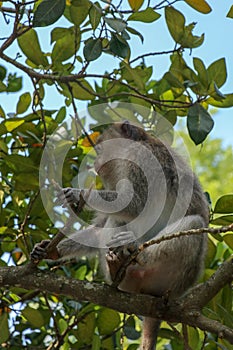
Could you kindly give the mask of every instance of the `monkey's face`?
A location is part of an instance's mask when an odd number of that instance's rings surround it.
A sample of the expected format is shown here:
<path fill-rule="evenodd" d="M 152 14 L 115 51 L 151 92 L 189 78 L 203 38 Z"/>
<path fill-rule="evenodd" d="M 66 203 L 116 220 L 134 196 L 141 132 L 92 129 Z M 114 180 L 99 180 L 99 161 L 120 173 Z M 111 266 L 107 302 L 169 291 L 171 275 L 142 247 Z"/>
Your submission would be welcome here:
<path fill-rule="evenodd" d="M 100 176 L 104 183 L 104 184 L 113 185 L 113 182 L 115 182 L 116 173 L 117 165 L 117 159 L 114 158 L 114 150 L 111 149 L 111 141 L 106 142 L 102 141 L 103 142 L 98 143 L 95 148 L 96 150 L 97 156 L 94 163 L 95 170 L 99 176 Z"/>
<path fill-rule="evenodd" d="M 97 155 L 94 165 L 96 171 L 101 177 L 104 176 L 109 175 L 110 171 L 114 170 L 114 151 L 116 151 L 116 142 L 112 143 L 111 140 L 119 138 L 121 136 L 119 131 L 117 127 L 114 125 L 104 131 L 99 137 L 95 146 L 95 150 Z"/>

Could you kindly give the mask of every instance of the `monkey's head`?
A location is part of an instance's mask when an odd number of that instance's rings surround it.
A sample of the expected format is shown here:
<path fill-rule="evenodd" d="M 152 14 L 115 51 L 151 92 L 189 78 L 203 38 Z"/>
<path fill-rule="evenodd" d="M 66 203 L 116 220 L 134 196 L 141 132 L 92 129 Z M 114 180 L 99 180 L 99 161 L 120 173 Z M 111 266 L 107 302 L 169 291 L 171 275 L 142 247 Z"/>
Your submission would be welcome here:
<path fill-rule="evenodd" d="M 127 155 L 128 149 L 127 147 L 128 143 L 127 142 L 125 148 L 122 139 L 131 140 L 137 142 L 141 142 L 145 143 L 149 140 L 150 136 L 140 127 L 132 124 L 127 121 L 120 123 L 114 123 L 109 127 L 101 134 L 97 140 L 95 148 L 97 155 L 95 162 L 95 169 L 102 179 L 105 185 L 109 183 L 114 186 L 117 181 L 119 181 L 120 176 L 124 175 L 124 171 L 127 166 Z M 126 158 L 123 160 L 119 158 Z"/>
<path fill-rule="evenodd" d="M 146 141 L 148 138 L 148 134 L 144 131 L 142 127 L 132 124 L 128 121 L 125 121 L 121 123 L 114 123 L 105 130 L 99 138 L 98 137 L 97 144 L 98 144 L 104 140 L 104 141 L 109 139 L 118 138 L 124 138 L 139 142 L 140 141 Z"/>

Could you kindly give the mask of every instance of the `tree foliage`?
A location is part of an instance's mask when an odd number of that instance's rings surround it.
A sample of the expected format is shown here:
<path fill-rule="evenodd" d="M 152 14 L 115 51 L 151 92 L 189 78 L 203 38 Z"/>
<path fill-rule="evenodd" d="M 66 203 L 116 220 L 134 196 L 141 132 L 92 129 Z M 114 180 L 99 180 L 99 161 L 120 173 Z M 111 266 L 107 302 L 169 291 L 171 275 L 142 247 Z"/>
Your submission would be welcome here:
<path fill-rule="evenodd" d="M 161 117 L 174 126 L 180 117 L 185 118 L 189 137 L 196 145 L 204 143 L 204 149 L 194 157 L 202 182 L 214 200 L 212 212 L 212 223 L 216 225 L 228 225 L 233 223 L 233 197 L 230 186 L 232 182 L 232 154 L 230 150 L 224 151 L 218 141 L 205 141 L 215 124 L 210 112 L 211 106 L 225 108 L 233 106 L 233 93 L 224 93 L 222 89 L 227 79 L 227 69 L 224 57 L 212 62 L 207 68 L 201 58 L 195 56 L 195 49 L 204 43 L 204 34 L 198 35 L 195 23 L 188 23 L 176 0 L 169 7 L 167 1 L 156 1 L 130 0 L 123 2 L 112 1 L 66 0 L 12 1 L 0 1 L 0 11 L 9 35 L 1 39 L 0 92 L 4 97 L 5 92 L 12 95 L 12 111 L 6 110 L 3 98 L 0 107 L 0 156 L 1 172 L 0 195 L 0 270 L 8 265 L 25 265 L 34 244 L 57 233 L 58 229 L 53 223 L 44 205 L 40 191 L 40 162 L 46 145 L 58 127 L 71 127 L 71 140 L 61 139 L 56 151 L 58 156 L 68 147 L 62 170 L 63 187 L 71 186 L 73 178 L 77 175 L 79 167 L 99 129 L 87 139 L 86 132 L 88 124 L 96 125 L 111 120 L 127 119 L 140 122 L 144 127 L 152 130 L 156 135 L 164 132 Z M 120 314 L 115 310 L 89 302 L 82 303 L 69 296 L 62 296 L 20 286 L 20 282 L 1 288 L 0 315 L 0 342 L 2 348 L 13 349 L 122 349 L 136 350 L 140 335 L 140 320 L 132 315 Z M 190 326 L 173 325 L 163 321 L 159 341 L 159 349 L 233 349 L 232 345 L 217 332 L 211 334 Z M 206 260 L 205 279 L 209 278 L 232 253 L 233 241 L 231 232 L 210 235 L 208 254 Z M 232 329 L 232 290 L 226 282 L 219 292 L 203 309 L 204 315 Z M 91 282 L 100 280 L 97 261 L 82 259 L 68 266 L 54 266 L 54 274 Z M 163 20 L 173 42 L 172 47 L 160 52 L 143 52 L 144 37 L 142 26 L 151 26 L 151 31 L 156 31 L 157 20 Z M 170 55 L 170 66 L 161 78 L 157 78 L 153 66 L 147 65 L 147 57 Z M 206 0 L 185 0 L 185 4 L 206 15 L 212 10 Z M 50 109 L 48 99 L 58 94 L 59 104 L 56 109 Z M 85 102 L 91 120 L 79 112 Z M 142 52 L 139 56 L 134 56 L 134 46 L 141 44 Z M 84 211 L 79 215 L 87 221 L 91 219 L 91 213 Z M 30 81 L 30 88 L 24 89 L 24 81 Z M 104 68 L 107 61 L 111 63 L 111 69 Z M 44 262 L 39 266 L 43 270 L 48 265 Z M 190 53 L 192 57 L 192 64 L 186 58 Z M 231 7 L 227 17 L 233 17 Z M 130 103 L 133 107 L 127 109 L 125 103 Z M 111 107 L 114 103 L 117 107 L 114 112 Z"/>

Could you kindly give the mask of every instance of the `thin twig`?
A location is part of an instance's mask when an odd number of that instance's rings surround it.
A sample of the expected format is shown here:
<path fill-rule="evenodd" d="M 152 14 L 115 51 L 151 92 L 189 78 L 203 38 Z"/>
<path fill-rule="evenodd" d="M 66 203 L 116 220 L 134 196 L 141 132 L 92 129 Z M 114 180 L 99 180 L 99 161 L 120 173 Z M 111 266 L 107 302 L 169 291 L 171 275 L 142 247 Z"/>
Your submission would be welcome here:
<path fill-rule="evenodd" d="M 35 202 L 40 192 L 39 189 L 34 195 L 34 196 L 30 198 L 30 201 L 27 208 L 26 212 L 24 216 L 24 218 L 20 226 L 20 233 L 22 234 L 24 243 L 27 250 L 28 255 L 30 254 L 30 250 L 28 245 L 25 233 L 25 227 L 29 218 L 30 214 L 30 213 Z"/>
<path fill-rule="evenodd" d="M 94 149 L 95 147 L 95 145 L 92 140 L 88 133 L 86 131 L 79 118 L 77 108 L 75 103 L 73 94 L 71 86 L 68 83 L 67 85 L 69 90 L 72 98 L 72 105 L 74 110 L 75 118 L 78 124 L 81 128 L 88 140 L 90 144 Z"/>
<path fill-rule="evenodd" d="M 145 57 L 161 55 L 170 54 L 177 52 L 179 52 L 184 49 L 181 47 L 178 48 L 174 50 L 171 50 L 158 52 L 154 52 L 148 53 L 138 56 L 130 61 L 129 64 L 131 64 L 140 59 L 144 59 Z"/>

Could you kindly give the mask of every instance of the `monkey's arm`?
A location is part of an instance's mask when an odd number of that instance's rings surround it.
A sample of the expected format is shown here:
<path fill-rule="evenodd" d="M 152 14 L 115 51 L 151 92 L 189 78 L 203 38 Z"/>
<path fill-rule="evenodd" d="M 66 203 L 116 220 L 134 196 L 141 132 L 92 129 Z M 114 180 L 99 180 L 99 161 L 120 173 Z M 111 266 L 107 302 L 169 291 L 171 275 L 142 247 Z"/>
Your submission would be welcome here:
<path fill-rule="evenodd" d="M 61 241 L 56 248 L 52 251 L 47 251 L 48 244 L 50 243 L 50 240 L 44 240 L 39 243 L 35 245 L 31 253 L 31 259 L 34 261 L 39 261 L 43 259 L 50 259 L 55 260 L 65 258 L 79 257 L 85 255 L 92 255 L 97 253 L 97 248 L 100 244 L 99 242 L 101 237 L 100 232 L 101 228 L 98 228 L 94 226 L 91 226 L 86 229 L 78 231 L 74 233 L 67 238 Z"/>
<path fill-rule="evenodd" d="M 67 188 L 63 188 L 58 194 L 58 203 L 62 204 L 66 201 L 68 205 L 77 204 L 80 200 L 81 194 L 83 194 L 84 200 L 88 201 L 88 203 L 92 203 L 97 202 L 97 199 L 101 198 L 106 201 L 110 202 L 116 200 L 118 195 L 118 192 L 114 191 L 98 190 L 93 190 L 89 191 L 88 189 L 78 189 L 69 187 Z"/>
<path fill-rule="evenodd" d="M 128 214 L 140 212 L 142 205 L 140 197 L 134 192 L 133 192 L 131 187 L 125 187 L 123 186 L 119 188 L 119 191 L 105 190 L 92 190 L 84 189 L 64 188 L 58 195 L 58 203 L 64 206 L 69 205 L 78 204 L 80 200 L 80 196 L 82 195 L 84 200 L 88 206 L 97 211 L 108 213 L 122 213 L 127 212 Z"/>

